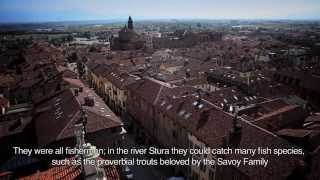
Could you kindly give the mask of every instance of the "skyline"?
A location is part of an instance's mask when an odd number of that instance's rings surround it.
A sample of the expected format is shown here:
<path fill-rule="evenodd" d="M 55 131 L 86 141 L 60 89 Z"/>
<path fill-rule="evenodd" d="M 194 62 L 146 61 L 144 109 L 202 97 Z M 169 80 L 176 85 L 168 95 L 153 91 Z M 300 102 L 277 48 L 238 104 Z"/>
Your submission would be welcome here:
<path fill-rule="evenodd" d="M 160 19 L 269 19 L 316 20 L 320 20 L 320 2 L 316 0 L 309 0 L 305 1 L 299 0 L 285 0 L 281 1 L 271 0 L 267 1 L 251 0 L 226 0 L 222 2 L 217 0 L 202 0 L 201 3 L 195 0 L 164 0 L 157 2 L 146 0 L 139 0 L 135 1 L 127 0 L 121 0 L 117 1 L 113 0 L 108 1 L 98 0 L 82 0 L 81 2 L 74 0 L 57 0 L 53 2 L 48 0 L 2 0 L 0 8 L 0 22 L 4 23 L 27 22 L 44 22 L 67 21 L 111 20 L 120 19 L 126 19 L 129 15 L 133 16 L 135 20 Z"/>

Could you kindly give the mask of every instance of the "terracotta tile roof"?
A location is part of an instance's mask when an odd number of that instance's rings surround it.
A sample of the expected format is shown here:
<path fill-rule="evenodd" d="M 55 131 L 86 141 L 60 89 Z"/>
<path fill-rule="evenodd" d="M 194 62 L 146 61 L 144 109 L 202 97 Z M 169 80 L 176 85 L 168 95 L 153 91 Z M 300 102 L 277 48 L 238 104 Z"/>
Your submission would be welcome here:
<path fill-rule="evenodd" d="M 286 70 L 277 71 L 275 74 L 282 76 L 283 76 L 296 79 L 301 80 L 300 85 L 301 86 L 304 88 L 314 91 L 318 93 L 320 92 L 320 88 L 318 84 L 316 83 L 318 83 L 320 79 L 319 75 L 313 74 L 312 74 L 311 70 L 306 71 L 291 69 L 284 69 Z"/>
<path fill-rule="evenodd" d="M 199 85 L 208 84 L 207 79 L 204 77 L 193 77 L 195 78 L 185 79 L 181 79 L 174 81 L 168 82 L 171 84 L 173 84 L 177 86 L 182 86 L 186 85 L 193 86 Z"/>
<path fill-rule="evenodd" d="M 316 180 L 320 179 L 320 175 L 319 171 L 320 167 L 320 145 L 319 147 L 315 149 L 312 153 L 312 166 L 310 172 L 310 174 L 308 176 L 308 180 Z"/>
<path fill-rule="evenodd" d="M 71 90 L 66 90 L 56 96 L 41 104 L 37 106 L 38 111 L 43 111 L 36 117 L 35 121 L 35 125 L 37 137 L 37 141 L 39 146 L 44 146 L 49 144 L 55 141 L 63 129 L 71 122 L 76 122 L 79 113 L 80 107 L 79 103 L 75 99 Z"/>
<path fill-rule="evenodd" d="M 295 105 L 290 105 L 286 103 L 282 100 L 278 99 L 279 100 L 275 100 L 258 104 L 241 112 L 244 118 L 253 123 L 261 127 L 270 131 L 276 131 L 282 128 L 297 127 L 301 127 L 304 120 L 307 116 L 306 112 L 299 106 Z"/>
<path fill-rule="evenodd" d="M 84 56 L 88 59 L 89 63 L 103 64 L 107 65 L 114 64 L 125 66 L 129 66 L 143 64 L 145 63 L 145 58 L 148 54 L 133 52 L 127 51 L 129 52 L 123 51 L 114 51 L 110 53 L 112 54 L 107 55 L 102 53 L 88 53 Z M 112 58 L 108 58 L 109 55 Z"/>
<path fill-rule="evenodd" d="M 137 77 L 130 76 L 129 74 L 121 72 L 117 70 L 113 70 L 109 71 L 106 71 L 104 76 L 102 77 L 105 78 L 109 81 L 115 86 L 120 89 L 125 89 L 125 87 L 132 83 L 134 83 L 136 81 Z"/>
<path fill-rule="evenodd" d="M 17 134 L 23 132 L 26 127 L 30 124 L 32 119 L 30 118 L 25 118 L 21 120 L 19 118 L 18 120 L 4 121 L 0 122 L 0 137 L 3 137 L 12 135 Z"/>
<path fill-rule="evenodd" d="M 110 66 L 103 64 L 93 64 L 89 66 L 89 69 L 95 74 L 99 76 L 104 77 L 109 70 L 110 72 L 110 69 L 112 69 L 116 67 L 117 67 L 117 65 L 111 66 Z"/>
<path fill-rule="evenodd" d="M 78 75 L 74 72 L 68 68 L 64 66 L 58 66 L 57 68 L 60 73 L 61 73 L 63 77 L 70 78 L 74 78 L 74 79 L 78 78 Z"/>
<path fill-rule="evenodd" d="M 246 96 L 242 93 L 235 87 L 231 87 L 227 88 L 223 88 L 219 90 L 212 92 L 203 97 L 205 99 L 216 105 L 221 107 L 221 104 L 227 105 L 225 104 L 231 104 L 240 103 L 244 105 L 247 104 L 251 104 L 256 102 L 257 101 L 257 97 L 252 97 Z"/>
<path fill-rule="evenodd" d="M 17 84 L 17 80 L 11 75 L 7 74 L 0 74 L 0 88 L 3 87 L 12 87 L 16 85 Z"/>
<path fill-rule="evenodd" d="M 10 105 L 10 103 L 8 99 L 4 97 L 1 97 L 0 95 L 0 109 L 1 107 L 8 108 Z"/>
<path fill-rule="evenodd" d="M 320 82 L 320 77 L 318 76 L 313 75 L 313 76 L 306 77 L 304 78 L 302 84 L 303 82 L 303 86 L 304 88 L 312 90 L 318 93 L 320 93 L 320 87 L 318 83 Z"/>
<path fill-rule="evenodd" d="M 127 87 L 128 91 L 132 92 L 136 95 L 142 98 L 147 102 L 151 104 L 153 104 L 157 98 L 158 95 L 163 87 L 163 85 L 158 81 L 150 79 L 143 79 L 136 81 L 137 82 L 131 84 Z"/>
<path fill-rule="evenodd" d="M 224 139 L 229 136 L 229 133 L 232 128 L 232 123 L 233 117 L 217 109 L 209 103 L 205 101 L 200 101 L 200 104 L 196 105 L 197 98 L 193 96 L 189 96 L 185 97 L 159 100 L 156 106 L 171 119 L 176 120 L 181 126 L 185 128 L 208 146 L 212 148 L 217 148 L 223 146 Z M 286 179 L 296 167 L 298 161 L 303 159 L 302 157 L 270 155 L 268 158 L 271 162 L 266 168 L 255 166 L 242 166 L 238 169 L 252 179 L 276 179 L 274 180 Z M 242 128 L 241 133 L 235 144 L 233 142 L 231 147 L 242 148 L 254 148 L 259 147 L 282 148 L 290 148 L 291 146 L 284 140 L 271 133 L 248 122 L 243 120 L 238 120 Z M 231 159 L 241 159 L 245 156 L 235 156 L 231 155 L 224 158 Z M 207 119 L 202 117 L 205 111 L 209 112 Z M 267 157 L 265 156 L 259 156 L 256 158 Z"/>
<path fill-rule="evenodd" d="M 295 137 L 303 138 L 308 136 L 309 135 L 313 132 L 312 130 L 298 129 L 282 129 L 276 132 L 276 134 L 280 136 Z"/>
<path fill-rule="evenodd" d="M 82 169 L 81 171 L 81 166 L 69 165 L 65 165 L 63 166 L 54 166 L 46 170 L 41 172 L 37 172 L 33 174 L 28 176 L 21 177 L 18 179 L 25 180 L 52 180 L 61 179 L 66 180 L 81 179 L 81 175 Z M 106 166 L 102 167 L 104 171 L 104 176 L 106 180 L 120 180 L 120 177 L 115 166 Z"/>
<path fill-rule="evenodd" d="M 304 121 L 309 122 L 319 122 L 320 124 L 320 114 L 315 114 L 317 115 L 308 116 L 310 117 L 306 118 L 306 120 Z"/>
<path fill-rule="evenodd" d="M 87 127 L 87 133 L 93 133 L 102 130 L 110 128 L 122 126 L 122 123 L 119 119 L 109 108 L 103 101 L 100 97 L 99 97 L 90 89 L 84 86 L 80 80 L 76 79 L 68 79 L 68 81 L 77 85 L 83 88 L 83 92 L 79 92 L 78 96 L 75 96 L 73 89 L 67 89 L 48 100 L 38 105 L 37 109 L 39 113 L 35 120 L 36 128 L 36 132 L 39 146 L 44 146 L 56 141 L 66 138 L 74 136 L 73 131 L 74 124 L 79 120 L 80 116 L 80 104 L 84 104 L 84 97 L 90 97 L 94 99 L 94 107 L 87 106 L 83 106 L 84 111 L 88 114 Z"/>
<path fill-rule="evenodd" d="M 123 72 L 119 70 L 119 66 L 115 64 L 110 65 L 106 65 L 102 64 L 103 65 L 96 65 L 95 67 L 91 68 L 91 71 L 96 75 L 102 78 L 104 78 L 111 82 L 113 85 L 120 89 L 125 89 L 126 86 L 136 81 L 137 77 L 134 77 L 125 72 Z"/>
<path fill-rule="evenodd" d="M 243 114 L 247 116 L 253 117 L 254 119 L 262 116 L 271 112 L 276 111 L 282 108 L 289 106 L 289 104 L 284 101 L 280 99 L 275 99 L 267 101 L 266 101 L 259 103 L 258 103 L 254 106 L 250 108 L 246 108 L 245 110 L 241 111 L 241 114 Z"/>
<path fill-rule="evenodd" d="M 276 180 L 287 179 L 289 175 L 291 175 L 292 171 L 296 169 L 303 160 L 303 156 L 295 155 L 297 156 L 291 155 L 284 155 L 278 156 L 274 154 L 270 155 L 259 155 L 255 156 L 255 159 L 263 158 L 267 158 L 270 162 L 266 168 L 257 166 L 242 166 L 240 169 L 243 173 L 248 174 L 251 179 L 259 179 L 264 180 L 262 179 L 269 180 L 269 179 Z M 265 148 L 268 147 L 272 149 L 282 148 L 285 149 L 294 148 L 288 142 L 278 137 L 271 133 L 253 125 L 248 122 L 241 121 L 242 130 L 241 139 L 237 148 L 252 148 L 261 147 Z M 232 155 L 229 159 L 237 158 L 241 158 L 245 156 L 238 156 L 234 157 Z"/>
<path fill-rule="evenodd" d="M 25 155 L 20 154 L 16 154 L 14 155 L 7 155 L 9 156 L 7 160 L 6 161 L 1 163 L 0 168 L 0 172 L 9 171 L 13 171 L 13 172 L 18 169 L 22 167 L 24 167 L 34 164 L 32 165 L 39 163 L 39 160 L 33 157 Z M 2 179 L 1 176 L 0 179 Z"/>
<path fill-rule="evenodd" d="M 221 144 L 221 140 L 222 136 L 220 135 L 225 133 L 225 130 L 231 127 L 232 118 L 221 111 L 216 109 L 205 101 L 199 101 L 199 104 L 197 98 L 193 96 L 188 96 L 184 97 L 179 97 L 175 98 L 169 97 L 158 101 L 157 106 L 160 110 L 172 119 L 176 120 L 182 126 L 189 130 L 191 133 L 204 142 L 209 145 L 216 145 Z M 205 111 L 209 111 L 209 115 L 208 119 L 202 119 L 201 116 Z M 225 123 L 221 123 L 222 120 Z M 230 119 L 230 121 L 227 120 Z"/>
<path fill-rule="evenodd" d="M 55 47 L 54 47 L 47 43 L 34 43 L 32 46 L 25 50 L 25 54 L 24 56 L 26 60 L 26 62 L 32 66 L 32 67 L 36 65 L 37 64 L 41 64 L 52 63 L 52 62 L 56 63 L 63 64 L 64 60 L 64 57 L 61 50 Z"/>

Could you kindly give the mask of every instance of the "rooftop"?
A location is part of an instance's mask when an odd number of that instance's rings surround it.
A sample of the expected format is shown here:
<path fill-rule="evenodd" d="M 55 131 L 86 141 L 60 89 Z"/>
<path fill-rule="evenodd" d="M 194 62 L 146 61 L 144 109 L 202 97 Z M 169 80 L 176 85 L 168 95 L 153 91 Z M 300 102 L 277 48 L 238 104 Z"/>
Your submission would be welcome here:
<path fill-rule="evenodd" d="M 95 94 L 94 91 L 84 85 L 80 80 L 76 79 L 67 79 L 68 83 L 76 84 L 82 88 L 82 93 L 81 90 L 76 88 L 72 89 L 67 89 L 48 100 L 40 104 L 36 108 L 39 113 L 35 120 L 36 124 L 36 130 L 38 141 L 39 146 L 44 146 L 49 144 L 55 141 L 58 141 L 67 138 L 73 137 L 73 127 L 76 122 L 79 121 L 81 114 L 80 116 L 81 105 L 84 105 L 83 108 L 87 115 L 87 134 L 110 128 L 119 127 L 123 126 L 120 120 L 109 108 L 98 95 Z M 85 105 L 85 98 L 90 97 L 93 101 L 93 105 Z M 55 122 L 59 121 L 59 123 Z"/>

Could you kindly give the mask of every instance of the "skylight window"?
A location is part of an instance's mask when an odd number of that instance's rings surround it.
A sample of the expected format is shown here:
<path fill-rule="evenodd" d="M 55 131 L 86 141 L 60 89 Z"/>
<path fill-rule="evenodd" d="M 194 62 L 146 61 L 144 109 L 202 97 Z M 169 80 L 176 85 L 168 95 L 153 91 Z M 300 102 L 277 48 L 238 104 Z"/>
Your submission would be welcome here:
<path fill-rule="evenodd" d="M 166 110 L 170 110 L 172 108 L 172 104 L 171 104 L 167 106 L 166 109 Z"/>
<path fill-rule="evenodd" d="M 184 115 L 184 119 L 187 119 L 191 117 L 192 113 L 188 113 Z"/>
<path fill-rule="evenodd" d="M 198 101 L 194 101 L 192 104 L 194 105 L 192 106 L 197 106 L 198 105 Z"/>
<path fill-rule="evenodd" d="M 229 108 L 229 112 L 233 112 L 234 109 L 233 106 L 230 106 Z"/>
<path fill-rule="evenodd" d="M 238 101 L 239 100 L 237 96 L 235 95 L 234 94 L 233 98 Z"/>
<path fill-rule="evenodd" d="M 196 107 L 198 107 L 198 109 L 200 109 L 204 107 L 204 104 L 200 104 Z"/>
<path fill-rule="evenodd" d="M 184 115 L 186 111 L 185 110 L 181 110 L 178 115 L 181 116 L 183 116 Z"/>
<path fill-rule="evenodd" d="M 61 110 L 61 106 L 58 106 L 56 110 L 56 112 L 60 112 Z"/>

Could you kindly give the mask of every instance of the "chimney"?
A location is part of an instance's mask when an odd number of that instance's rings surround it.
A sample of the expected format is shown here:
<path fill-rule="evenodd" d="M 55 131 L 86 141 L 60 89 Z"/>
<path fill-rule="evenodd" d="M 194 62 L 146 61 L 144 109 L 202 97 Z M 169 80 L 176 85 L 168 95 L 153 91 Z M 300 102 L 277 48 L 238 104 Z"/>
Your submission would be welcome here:
<path fill-rule="evenodd" d="M 76 143 L 76 147 L 78 148 L 82 148 L 85 143 L 84 135 L 85 135 L 84 131 L 84 127 L 83 124 L 79 123 L 77 124 L 75 124 L 75 131 Z"/>
<path fill-rule="evenodd" d="M 238 110 L 236 110 L 236 114 L 234 118 L 233 117 L 232 128 L 230 131 L 230 137 L 231 139 L 241 134 L 242 127 L 241 126 L 238 121 Z"/>
<path fill-rule="evenodd" d="M 85 97 L 84 100 L 85 100 L 85 104 L 83 105 L 87 106 L 92 107 L 94 106 L 94 99 L 91 97 Z"/>
<path fill-rule="evenodd" d="M 40 113 L 48 111 L 53 108 L 50 106 L 44 106 L 46 107 L 36 108 L 35 111 L 36 113 Z"/>
<path fill-rule="evenodd" d="M 197 99 L 194 105 L 196 107 L 194 108 L 201 109 L 203 106 L 203 102 L 201 98 L 201 89 L 197 89 L 196 91 L 197 95 Z"/>
<path fill-rule="evenodd" d="M 79 96 L 79 89 L 74 89 L 74 94 L 75 96 Z"/>
<path fill-rule="evenodd" d="M 186 72 L 186 78 L 190 78 L 191 77 L 190 73 L 190 69 L 187 69 Z"/>
<path fill-rule="evenodd" d="M 133 66 L 136 66 L 136 64 L 134 60 L 135 59 L 130 58 L 130 62 L 131 62 Z"/>
<path fill-rule="evenodd" d="M 24 119 L 23 121 L 23 117 L 19 117 L 19 119 L 14 122 L 9 128 L 8 130 L 10 131 L 10 132 L 15 130 L 20 127 L 21 127 L 22 124 L 23 126 Z"/>
<path fill-rule="evenodd" d="M 211 111 L 207 109 L 203 111 L 202 111 L 200 115 L 200 121 L 205 122 L 209 119 L 210 112 Z"/>
<path fill-rule="evenodd" d="M 187 59 L 185 59 L 184 62 L 184 66 L 187 66 L 189 64 L 189 60 Z"/>
<path fill-rule="evenodd" d="M 6 112 L 6 111 L 5 107 L 1 107 L 1 113 L 3 116 Z"/>

